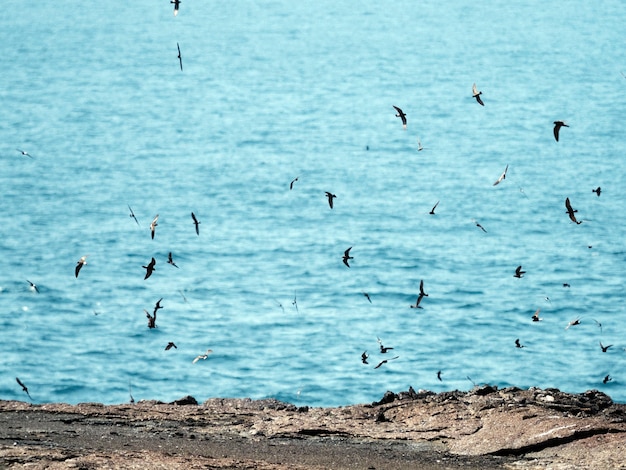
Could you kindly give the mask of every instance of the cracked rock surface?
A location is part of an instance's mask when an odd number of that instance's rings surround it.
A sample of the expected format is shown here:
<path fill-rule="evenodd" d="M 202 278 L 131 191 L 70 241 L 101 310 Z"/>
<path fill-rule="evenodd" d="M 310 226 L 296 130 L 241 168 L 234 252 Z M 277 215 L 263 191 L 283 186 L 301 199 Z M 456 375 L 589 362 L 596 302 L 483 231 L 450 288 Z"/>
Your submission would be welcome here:
<path fill-rule="evenodd" d="M 555 389 L 501 389 L 487 385 L 468 392 L 453 391 L 436 394 L 426 391 L 387 392 L 379 402 L 333 408 L 298 407 L 271 399 L 210 399 L 200 405 L 190 396 L 169 404 L 153 401 L 108 406 L 92 403 L 75 405 L 57 404 L 34 405 L 15 401 L 0 401 L 0 468 L 131 468 L 308 469 L 505 469 L 626 469 L 626 405 L 613 403 L 607 395 L 594 390 L 579 394 L 567 394 Z"/>

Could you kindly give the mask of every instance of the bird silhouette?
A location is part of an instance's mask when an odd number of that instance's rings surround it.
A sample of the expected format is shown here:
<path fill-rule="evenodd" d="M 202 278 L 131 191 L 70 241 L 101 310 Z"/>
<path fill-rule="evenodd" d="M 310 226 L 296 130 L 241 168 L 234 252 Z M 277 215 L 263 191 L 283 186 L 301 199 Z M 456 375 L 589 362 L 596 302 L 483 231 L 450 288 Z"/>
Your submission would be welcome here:
<path fill-rule="evenodd" d="M 411 308 L 423 308 L 420 306 L 421 300 L 422 302 L 423 297 L 428 296 L 428 294 L 424 292 L 424 288 L 423 287 L 424 285 L 423 280 L 420 281 L 419 294 L 415 305 L 410 305 Z"/>
<path fill-rule="evenodd" d="M 603 380 L 603 384 L 605 384 L 613 380 L 612 379 L 610 376 L 610 375 L 606 375 Z"/>
<path fill-rule="evenodd" d="M 181 53 L 178 41 L 177 44 L 178 54 L 177 58 L 178 58 L 181 71 L 183 71 L 183 68 L 182 59 Z"/>
<path fill-rule="evenodd" d="M 26 393 L 30 400 L 32 401 L 32 398 L 29 393 L 28 389 L 24 383 L 17 377 L 16 378 L 17 383 L 21 386 L 22 390 Z"/>
<path fill-rule="evenodd" d="M 525 346 L 521 344 L 519 339 L 516 339 L 515 342 L 516 348 L 522 348 Z"/>
<path fill-rule="evenodd" d="M 418 151 L 422 151 L 423 150 L 428 148 L 423 147 L 419 138 L 418 136 Z"/>
<path fill-rule="evenodd" d="M 496 186 L 506 178 L 506 174 L 508 170 L 508 163 L 504 171 L 500 176 L 493 184 L 493 186 Z"/>
<path fill-rule="evenodd" d="M 173 252 L 169 252 L 168 254 L 168 258 L 167 263 L 177 268 L 179 268 L 173 260 L 172 253 Z"/>
<path fill-rule="evenodd" d="M 349 254 L 352 247 L 350 247 L 346 250 L 345 251 L 342 259 L 344 264 L 349 268 L 350 268 L 349 262 L 347 262 L 351 259 L 355 259 Z"/>
<path fill-rule="evenodd" d="M 599 345 L 600 344 L 601 349 L 603 353 L 606 353 L 608 349 L 612 347 L 613 345 L 604 346 L 600 341 Z"/>
<path fill-rule="evenodd" d="M 523 276 L 523 275 L 527 272 L 522 270 L 522 266 L 521 265 L 516 268 L 515 273 L 513 276 L 517 278 L 522 278 Z"/>
<path fill-rule="evenodd" d="M 380 352 L 384 354 L 388 352 L 390 350 L 395 349 L 392 347 L 387 347 L 383 346 L 382 342 L 380 338 L 377 338 L 379 344 L 380 350 Z"/>
<path fill-rule="evenodd" d="M 156 262 L 155 258 L 153 257 L 152 256 L 150 263 L 146 266 L 141 266 L 146 269 L 146 274 L 144 278 L 144 280 L 145 280 L 150 277 L 155 269 L 154 267 Z"/>
<path fill-rule="evenodd" d="M 16 150 L 22 154 L 20 155 L 26 156 L 32 159 L 33 158 L 27 151 L 19 149 Z"/>
<path fill-rule="evenodd" d="M 375 369 L 377 369 L 381 367 L 382 365 L 387 363 L 388 362 L 399 358 L 399 356 L 396 356 L 389 359 L 385 359 L 379 362 L 374 368 Z"/>
<path fill-rule="evenodd" d="M 369 302 L 370 303 L 372 303 L 369 293 L 365 292 L 362 292 L 362 293 L 366 298 Z"/>
<path fill-rule="evenodd" d="M 162 298 L 156 302 L 153 313 L 156 317 L 156 314 L 158 310 L 163 308 L 163 306 L 161 306 L 161 301 L 164 299 Z"/>
<path fill-rule="evenodd" d="M 397 112 L 396 117 L 400 117 L 402 122 L 403 127 L 406 131 L 407 127 L 407 123 L 406 114 L 398 107 L 394 105 L 392 105 L 393 107 Z"/>
<path fill-rule="evenodd" d="M 543 320 L 539 317 L 540 309 L 539 307 L 535 312 L 532 317 L 532 321 L 535 322 Z"/>
<path fill-rule="evenodd" d="M 180 0 L 171 0 L 170 3 L 174 5 L 174 16 L 177 16 L 179 11 L 179 6 L 181 2 Z"/>
<path fill-rule="evenodd" d="M 299 176 L 295 178 L 290 182 L 290 184 L 289 189 L 292 190 L 293 188 L 294 183 L 299 180 Z"/>
<path fill-rule="evenodd" d="M 435 215 L 435 210 L 439 204 L 440 201 L 436 201 L 438 202 L 434 205 L 429 213 L 431 215 Z"/>
<path fill-rule="evenodd" d="M 486 229 L 479 223 L 476 220 L 472 219 L 476 226 L 482 230 L 483 232 L 487 233 Z"/>
<path fill-rule="evenodd" d="M 155 230 L 158 225 L 157 220 L 158 222 L 159 215 L 157 214 L 154 218 L 150 225 L 151 237 L 153 240 L 155 235 Z"/>
<path fill-rule="evenodd" d="M 193 222 L 195 226 L 195 230 L 197 235 L 199 235 L 199 226 L 200 222 L 197 219 L 194 213 L 195 212 L 191 212 L 191 216 L 193 220 Z"/>
<path fill-rule="evenodd" d="M 28 280 L 26 280 L 29 284 L 31 289 L 35 291 L 37 293 L 39 293 L 39 289 L 38 289 L 37 285 L 32 282 Z"/>
<path fill-rule="evenodd" d="M 364 351 L 361 356 L 362 363 L 364 364 L 368 364 L 367 358 L 368 360 L 369 356 L 369 354 L 368 356 L 367 351 Z"/>
<path fill-rule="evenodd" d="M 577 224 L 581 224 L 583 222 L 577 220 L 575 215 L 578 211 L 573 209 L 570 202 L 569 198 L 567 197 L 565 201 L 565 204 L 567 211 L 566 211 L 571 221 Z"/>
<path fill-rule="evenodd" d="M 166 351 L 170 350 L 172 348 L 178 349 L 174 342 L 168 342 L 168 343 L 165 348 Z"/>
<path fill-rule="evenodd" d="M 137 225 L 139 225 L 139 223 L 130 205 L 128 205 L 129 211 L 130 211 L 130 215 L 129 216 L 134 219 Z"/>
<path fill-rule="evenodd" d="M 573 326 L 579 325 L 580 324 L 580 320 L 578 316 L 577 318 L 569 322 L 567 326 L 565 328 L 566 330 Z"/>
<path fill-rule="evenodd" d="M 440 369 L 437 373 L 437 379 L 440 381 L 442 381 L 442 372 Z"/>
<path fill-rule="evenodd" d="M 592 191 L 594 194 L 595 192 L 597 196 L 600 197 L 602 190 L 600 186 L 599 185 L 596 189 L 592 189 Z"/>
<path fill-rule="evenodd" d="M 472 95 L 480 105 L 484 106 L 484 104 L 480 96 L 482 93 L 482 91 L 478 91 L 476 84 L 474 83 L 472 87 Z"/>
<path fill-rule="evenodd" d="M 151 315 L 148 311 L 144 309 L 145 314 L 148 319 L 148 328 L 151 329 L 156 328 L 157 309 L 155 309 L 153 315 Z"/>
<path fill-rule="evenodd" d="M 326 196 L 327 196 L 329 205 L 332 210 L 334 205 L 333 203 L 333 199 L 337 196 L 329 192 L 325 192 Z"/>
<path fill-rule="evenodd" d="M 85 255 L 80 258 L 75 268 L 75 277 L 77 278 L 82 267 L 87 264 L 86 259 L 88 255 Z"/>
<path fill-rule="evenodd" d="M 565 126 L 566 127 L 570 127 L 563 121 L 558 120 L 560 121 L 554 121 L 554 125 L 553 132 L 555 139 L 558 143 L 559 139 L 559 132 L 561 128 L 561 127 Z"/>

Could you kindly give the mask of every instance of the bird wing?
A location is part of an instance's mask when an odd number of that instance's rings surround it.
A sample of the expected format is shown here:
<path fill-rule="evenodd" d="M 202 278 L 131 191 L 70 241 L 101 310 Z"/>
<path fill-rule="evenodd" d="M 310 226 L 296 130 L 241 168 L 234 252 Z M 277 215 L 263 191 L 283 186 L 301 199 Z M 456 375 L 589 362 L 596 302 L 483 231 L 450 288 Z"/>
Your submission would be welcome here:
<path fill-rule="evenodd" d="M 478 92 L 476 84 L 474 83 L 472 87 L 472 92 L 474 96 L 478 94 Z"/>
<path fill-rule="evenodd" d="M 198 224 L 199 223 L 194 213 L 195 212 L 191 212 L 191 216 L 194 222 L 194 223 Z"/>

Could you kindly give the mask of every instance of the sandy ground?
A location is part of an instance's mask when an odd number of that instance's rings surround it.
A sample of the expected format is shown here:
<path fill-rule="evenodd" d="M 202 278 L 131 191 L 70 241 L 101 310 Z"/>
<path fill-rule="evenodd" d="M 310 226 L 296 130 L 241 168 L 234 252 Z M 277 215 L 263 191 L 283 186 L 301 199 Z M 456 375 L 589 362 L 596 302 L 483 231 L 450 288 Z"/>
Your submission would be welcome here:
<path fill-rule="evenodd" d="M 26 402 L 0 401 L 0 468 L 59 469 L 71 468 L 240 469 L 429 469 L 626 469 L 626 405 L 614 404 L 608 396 L 596 391 L 575 395 L 564 394 L 555 389 L 503 389 L 483 385 L 470 392 L 418 393 L 412 390 L 396 394 L 389 392 L 377 403 L 331 408 L 300 408 L 274 400 L 212 399 L 200 405 L 190 396 L 170 404 L 148 401 L 131 404 L 105 406 L 95 403 L 74 405 L 58 404 L 33 405 Z"/>

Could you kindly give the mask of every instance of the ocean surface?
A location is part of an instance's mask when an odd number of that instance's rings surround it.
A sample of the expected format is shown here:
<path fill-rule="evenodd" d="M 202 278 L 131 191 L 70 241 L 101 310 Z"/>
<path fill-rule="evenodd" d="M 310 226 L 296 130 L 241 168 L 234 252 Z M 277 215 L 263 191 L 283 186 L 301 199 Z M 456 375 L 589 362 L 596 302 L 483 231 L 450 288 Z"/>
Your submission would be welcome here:
<path fill-rule="evenodd" d="M 332 406 L 375 401 L 390 389 L 469 390 L 475 384 L 552 387 L 574 393 L 596 388 L 626 403 L 626 92 L 625 1 L 491 2 L 479 8 L 463 1 L 295 2 L 281 0 L 182 2 L 176 17 L 168 0 L 82 4 L 60 1 L 16 3 L 0 12 L 0 167 L 0 399 L 29 400 L 14 378 L 25 383 L 34 402 L 125 402 L 143 399 L 174 400 L 190 394 L 200 401 L 213 397 L 272 397 L 299 405 Z M 161 298 L 154 330 L 146 318 Z M 407 113 L 407 130 L 395 115 L 394 104 Z M 155 272 L 146 280 L 144 266 L 154 257 Z M 577 225 L 566 214 L 565 199 L 571 200 Z M 482 93 L 483 107 L 472 96 L 473 82 Z M 553 121 L 566 121 L 556 142 Z M 76 278 L 75 265 L 85 254 L 87 263 Z M 426 294 L 415 309 L 421 280 Z M 154 240 L 148 227 L 158 213 Z M 331 210 L 325 192 L 337 195 Z M 350 268 L 341 261 L 350 246 Z M 191 213 L 200 221 L 196 235 Z M 526 274 L 514 278 L 518 265 Z M 540 322 L 530 320 L 539 308 Z"/>

